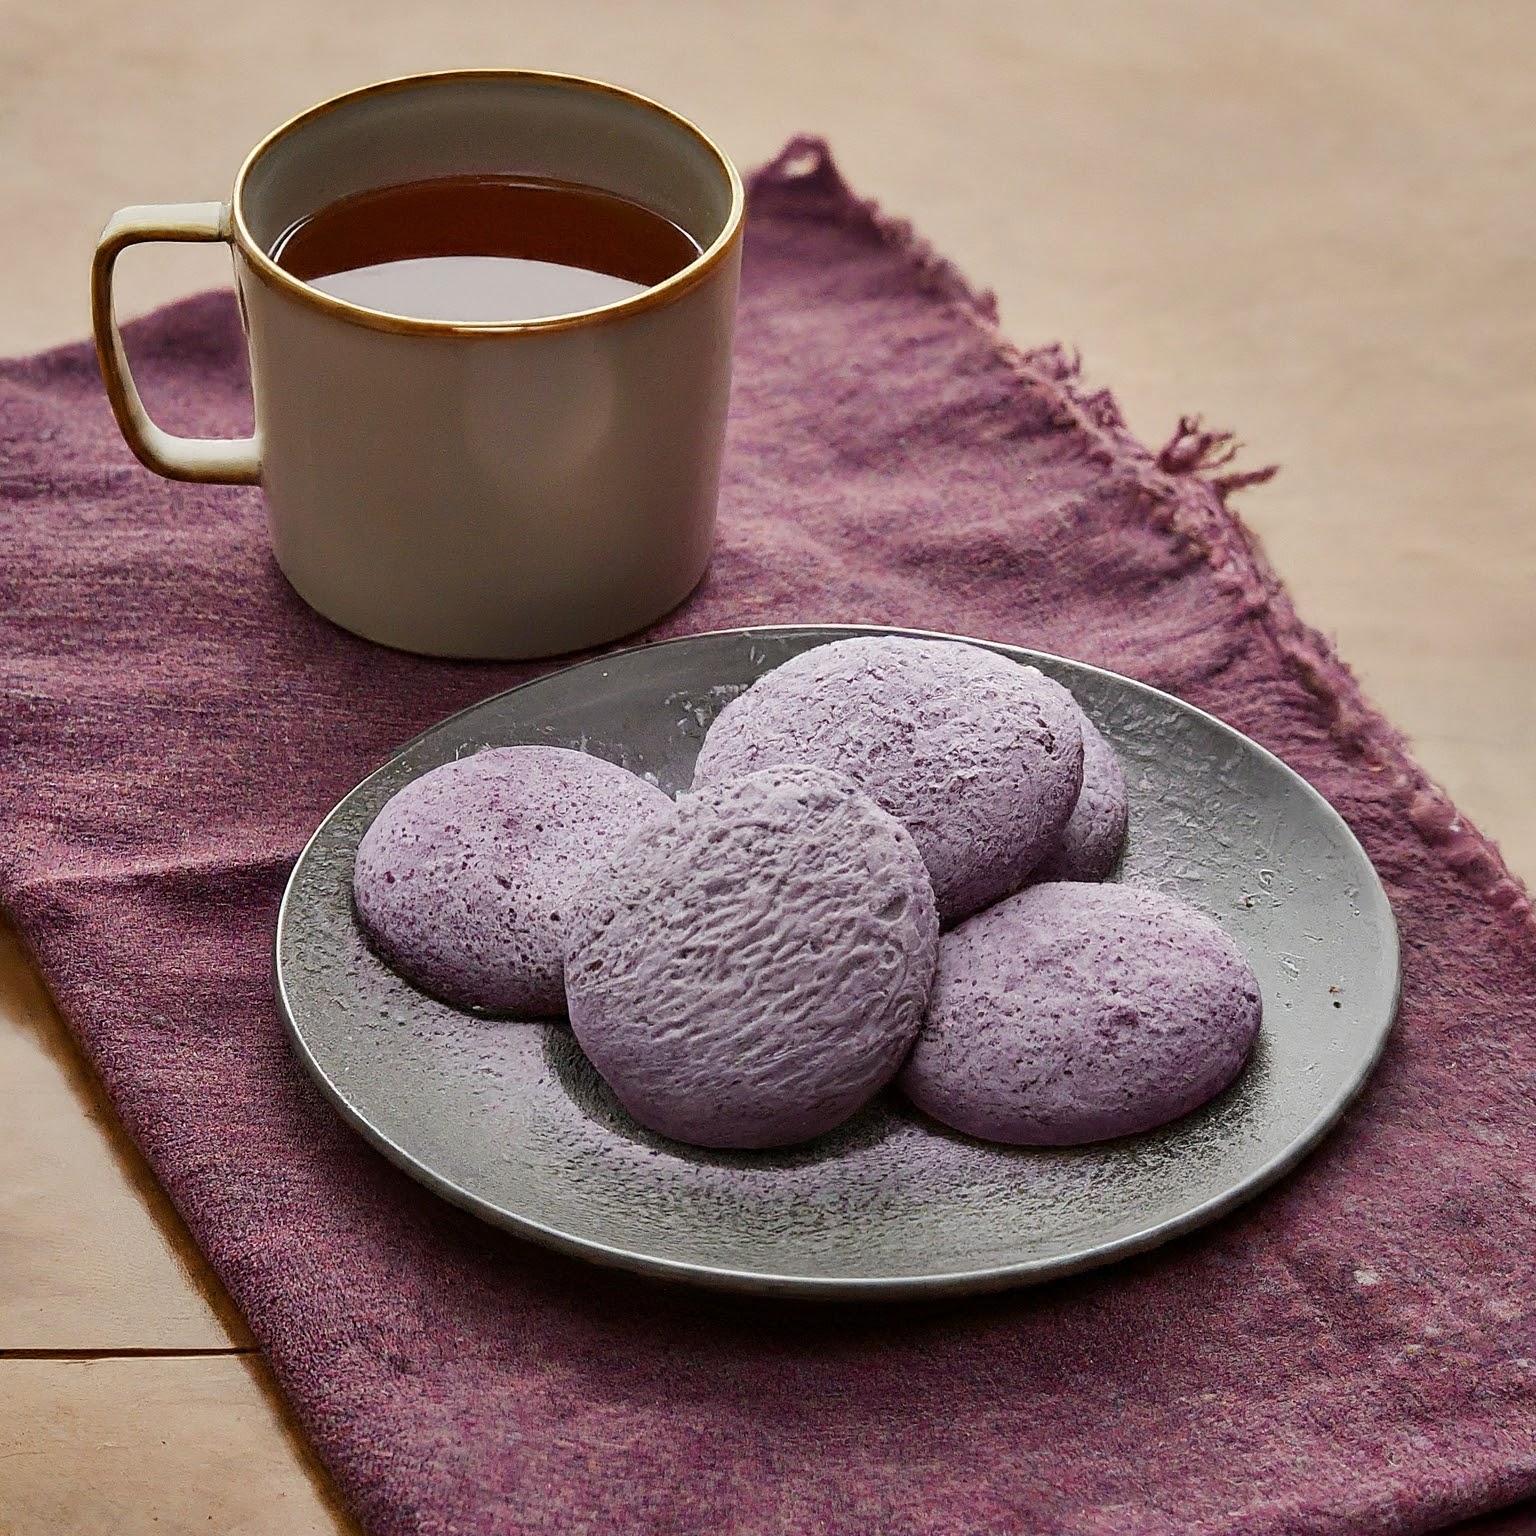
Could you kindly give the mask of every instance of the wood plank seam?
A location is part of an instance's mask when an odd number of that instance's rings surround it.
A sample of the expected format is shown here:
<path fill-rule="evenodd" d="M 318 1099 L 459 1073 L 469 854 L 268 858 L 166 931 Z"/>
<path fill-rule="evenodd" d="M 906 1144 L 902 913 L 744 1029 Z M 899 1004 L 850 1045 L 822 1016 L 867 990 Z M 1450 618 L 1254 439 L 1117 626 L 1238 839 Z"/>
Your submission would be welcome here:
<path fill-rule="evenodd" d="M 0 1348 L 0 1360 L 74 1361 L 195 1358 L 260 1355 L 260 1351 L 254 1347 L 231 1346 L 226 1348 L 202 1347 L 173 1348 L 169 1347 L 73 1348 Z"/>

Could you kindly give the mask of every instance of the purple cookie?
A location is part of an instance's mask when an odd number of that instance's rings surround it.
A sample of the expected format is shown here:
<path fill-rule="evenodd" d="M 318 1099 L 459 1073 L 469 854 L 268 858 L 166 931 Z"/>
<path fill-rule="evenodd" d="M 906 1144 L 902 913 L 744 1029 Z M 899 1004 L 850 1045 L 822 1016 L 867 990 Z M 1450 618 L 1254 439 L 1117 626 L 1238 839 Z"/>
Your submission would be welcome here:
<path fill-rule="evenodd" d="M 931 886 L 915 843 L 903 827 L 842 776 L 811 767 L 782 767 L 692 792 L 622 845 L 581 894 L 569 933 L 565 987 L 575 1037 L 625 1108 L 645 1126 L 679 1140 L 709 1147 L 759 1148 L 794 1144 L 828 1131 L 852 1114 L 895 1074 L 920 1026 L 935 965 L 938 926 Z"/>
<path fill-rule="evenodd" d="M 1233 1081 L 1252 1048 L 1262 1015 L 1258 982 L 1239 948 L 1215 922 L 1169 896 L 1124 885 L 1053 884 L 1036 885 L 978 915 L 944 937 L 927 1018 L 899 1084 L 916 1106 L 951 1127 L 986 1140 L 1031 1145 L 1073 1145 L 1144 1131 L 1189 1112 Z"/>
<path fill-rule="evenodd" d="M 1079 798 L 1055 848 L 1033 872 L 1036 881 L 1100 881 L 1114 868 L 1125 839 L 1128 823 L 1128 801 L 1125 775 L 1116 753 L 1085 715 L 1082 720 L 1083 748 L 1083 781 Z"/>
<path fill-rule="evenodd" d="M 928 867 L 942 923 L 949 925 L 1018 888 L 1059 837 L 1078 797 L 1082 775 L 1081 711 L 1066 690 L 1040 673 L 990 651 L 959 642 L 878 636 L 835 642 L 800 654 L 766 675 L 722 711 L 705 736 L 693 782 L 701 787 L 779 763 L 807 763 L 844 773 L 909 829 Z"/>
<path fill-rule="evenodd" d="M 591 863 L 604 857 L 641 820 L 671 807 L 667 794 L 613 763 L 581 752 L 539 745 L 489 749 L 435 769 L 406 785 L 386 804 L 359 843 L 354 873 L 354 899 L 362 925 L 385 960 L 414 984 L 454 1004 L 511 1013 L 546 1014 L 562 1012 L 564 931 L 574 893 Z"/>

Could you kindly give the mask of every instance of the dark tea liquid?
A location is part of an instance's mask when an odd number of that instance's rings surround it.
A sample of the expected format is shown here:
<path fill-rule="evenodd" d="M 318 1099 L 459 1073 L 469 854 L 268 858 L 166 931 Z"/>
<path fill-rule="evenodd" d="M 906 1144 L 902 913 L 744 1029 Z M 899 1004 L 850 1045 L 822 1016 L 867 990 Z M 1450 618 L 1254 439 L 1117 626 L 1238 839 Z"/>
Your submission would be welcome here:
<path fill-rule="evenodd" d="M 290 226 L 273 245 L 270 256 L 290 274 L 333 296 L 388 314 L 443 321 L 517 322 L 577 313 L 631 297 L 675 274 L 701 254 L 699 244 L 670 220 L 633 201 L 581 184 L 524 177 L 465 175 L 430 179 L 360 193 L 338 200 Z"/>

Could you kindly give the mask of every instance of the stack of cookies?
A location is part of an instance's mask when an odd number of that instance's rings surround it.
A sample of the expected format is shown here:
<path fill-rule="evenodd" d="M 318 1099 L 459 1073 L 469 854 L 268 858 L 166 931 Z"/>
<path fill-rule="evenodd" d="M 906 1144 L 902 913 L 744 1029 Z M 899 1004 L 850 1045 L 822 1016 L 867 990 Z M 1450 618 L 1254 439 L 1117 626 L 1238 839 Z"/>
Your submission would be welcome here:
<path fill-rule="evenodd" d="M 1261 1021 L 1259 986 L 1240 950 L 1213 920 L 1156 891 L 1100 882 L 1115 868 L 1127 830 L 1127 783 L 1115 753 L 1066 690 L 1036 670 L 964 642 L 881 636 L 844 640 L 809 650 L 769 673 L 722 711 L 704 739 L 691 788 L 673 801 L 646 781 L 591 755 L 547 747 L 498 747 L 437 769 L 408 785 L 381 812 L 359 846 L 353 889 L 361 925 L 383 957 L 413 983 L 455 1005 L 506 1013 L 568 1013 L 576 1038 L 622 1104 L 643 1125 L 684 1142 L 728 1149 L 799 1144 L 835 1127 L 892 1082 L 925 1114 L 967 1135 L 1020 1145 L 1071 1145 L 1143 1131 L 1194 1109 L 1238 1075 Z"/>

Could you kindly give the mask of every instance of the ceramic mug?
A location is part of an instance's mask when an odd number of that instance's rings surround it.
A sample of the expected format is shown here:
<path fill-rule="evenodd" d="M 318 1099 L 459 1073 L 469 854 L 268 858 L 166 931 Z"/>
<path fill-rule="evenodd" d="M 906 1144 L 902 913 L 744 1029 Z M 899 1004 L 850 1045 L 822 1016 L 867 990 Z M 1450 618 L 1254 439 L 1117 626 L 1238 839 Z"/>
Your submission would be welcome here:
<path fill-rule="evenodd" d="M 679 603 L 702 577 L 711 549 L 728 394 L 744 203 L 742 181 L 724 154 L 690 123 L 646 98 L 586 79 L 534 72 L 481 70 L 410 76 L 342 95 L 297 117 L 262 140 L 239 169 L 230 201 L 124 208 L 106 224 L 93 262 L 93 322 L 103 375 L 122 434 L 143 464 L 169 478 L 263 486 L 275 559 L 293 586 L 318 612 L 371 641 L 438 656 L 509 658 L 558 654 L 631 634 Z M 628 299 L 579 313 L 519 322 L 446 322 L 386 314 L 325 294 L 282 269 L 267 252 L 295 222 L 350 194 L 431 177 L 512 173 L 586 184 L 639 202 L 684 228 L 702 251 L 687 267 Z M 250 356 L 256 433 L 243 441 L 173 437 L 150 421 L 133 382 L 113 310 L 113 264 L 127 245 L 156 240 L 229 242 Z"/>

